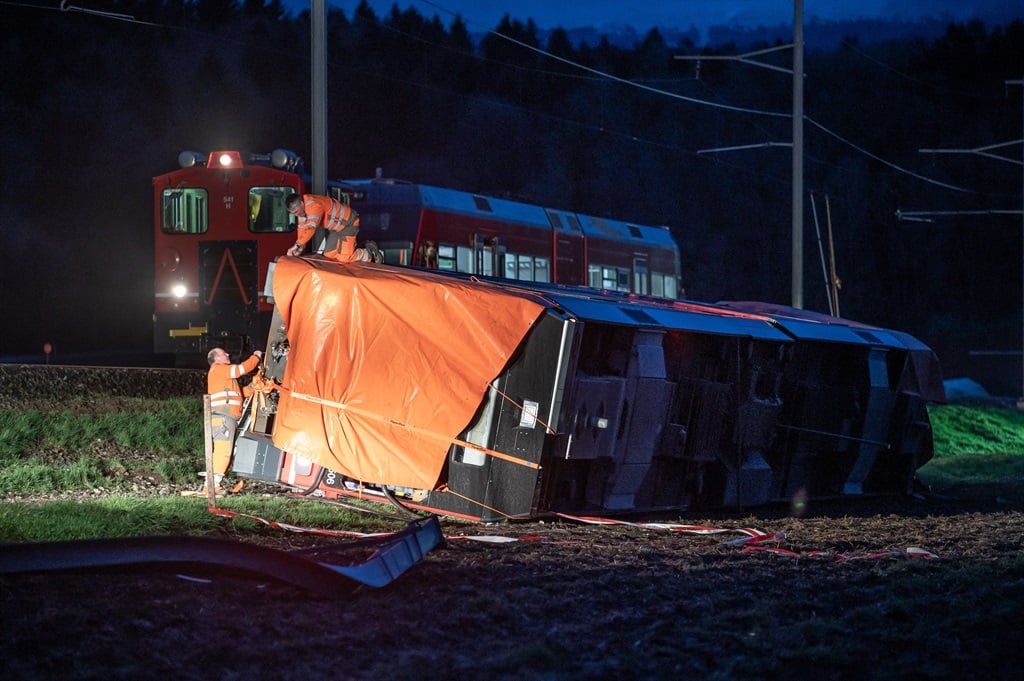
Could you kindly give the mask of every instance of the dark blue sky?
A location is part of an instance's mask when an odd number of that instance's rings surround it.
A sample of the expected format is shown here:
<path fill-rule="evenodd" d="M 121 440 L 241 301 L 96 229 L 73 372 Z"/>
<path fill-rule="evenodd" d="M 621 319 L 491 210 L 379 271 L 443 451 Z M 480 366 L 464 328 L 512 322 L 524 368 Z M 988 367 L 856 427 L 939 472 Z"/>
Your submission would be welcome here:
<path fill-rule="evenodd" d="M 411 6 L 427 17 L 437 14 L 446 26 L 457 12 L 463 17 L 472 33 L 493 29 L 507 12 L 514 19 L 526 20 L 531 17 L 542 30 L 559 26 L 568 29 L 590 26 L 596 27 L 629 25 L 641 31 L 657 26 L 686 30 L 692 25 L 703 31 L 709 26 L 720 25 L 752 26 L 791 23 L 793 16 L 793 0 L 534 0 L 368 0 L 378 14 L 387 14 L 395 3 L 402 9 Z M 1019 0 L 804 0 L 804 23 L 814 20 L 837 21 L 852 19 L 878 19 L 911 20 L 930 18 L 963 21 L 975 18 L 1002 24 L 1010 19 L 1024 17 L 1024 4 Z M 349 17 L 361 0 L 327 0 L 328 6 L 343 9 Z M 310 5 L 302 0 L 285 0 L 289 7 L 304 9 Z"/>

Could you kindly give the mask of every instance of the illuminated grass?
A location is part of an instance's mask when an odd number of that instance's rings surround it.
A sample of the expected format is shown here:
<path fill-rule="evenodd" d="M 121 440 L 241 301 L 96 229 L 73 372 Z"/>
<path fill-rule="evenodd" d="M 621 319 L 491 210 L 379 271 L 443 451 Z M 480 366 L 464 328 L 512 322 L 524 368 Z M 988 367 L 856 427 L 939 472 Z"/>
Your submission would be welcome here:
<path fill-rule="evenodd" d="M 95 441 L 102 441 L 133 449 L 167 454 L 203 451 L 203 432 L 201 417 L 173 408 L 174 400 L 171 407 L 166 413 L 141 412 L 137 413 L 121 412 L 98 414 L 83 414 L 70 411 L 50 412 L 12 410 L 8 409 L 0 410 L 0 462 L 22 457 L 49 447 L 78 448 Z"/>
<path fill-rule="evenodd" d="M 32 456 L 20 459 L 0 461 L 0 494 L 44 494 L 99 489 L 115 491 L 130 491 L 133 478 L 144 476 L 155 482 L 161 481 L 175 485 L 190 485 L 197 482 L 198 457 L 191 454 L 169 454 L 163 457 L 153 456 L 143 459 L 124 459 L 85 453 L 67 453 L 56 449 L 47 456 Z"/>
<path fill-rule="evenodd" d="M 991 489 L 991 496 L 1014 495 L 1015 491 L 1024 489 L 1024 456 L 991 454 L 989 455 L 968 455 L 937 458 L 928 463 L 918 471 L 918 477 L 927 485 L 946 488 L 972 486 L 979 495 L 985 489 Z"/>
<path fill-rule="evenodd" d="M 177 485 L 198 486 L 197 470 L 202 466 L 203 434 L 193 399 L 161 401 L 165 409 L 156 409 L 156 400 L 135 412 L 85 413 L 0 410 L 0 493 L 10 495 L 103 491 L 94 499 L 42 503 L 14 501 L 0 504 L 0 540 L 14 541 L 165 534 L 258 534 L 272 530 L 253 520 L 220 518 L 207 512 L 204 498 L 160 497 L 131 497 L 129 484 L 140 475 Z M 937 456 L 918 472 L 925 484 L 942 486 L 977 485 L 997 496 L 1014 496 L 1024 477 L 1024 414 L 1010 409 L 946 405 L 930 408 Z M 393 531 L 396 522 L 334 506 L 278 497 L 244 494 L 222 500 L 221 506 L 242 513 L 300 526 L 364 532 Z"/>
<path fill-rule="evenodd" d="M 209 512 L 204 497 L 137 497 L 115 495 L 85 501 L 63 500 L 44 503 L 16 502 L 3 503 L 0 515 L 0 541 L 58 541 L 80 539 L 139 536 L 210 535 L 254 536 L 268 534 L 280 535 L 281 531 L 251 519 L 222 517 Z M 363 533 L 393 532 L 404 526 L 405 522 L 296 499 L 276 498 L 242 494 L 228 499 L 218 499 L 218 507 L 301 527 Z"/>
<path fill-rule="evenodd" d="M 971 407 L 959 405 L 942 405 L 929 408 L 929 413 L 932 424 L 936 457 L 991 454 L 1024 455 L 1024 412 L 1011 409 L 994 407 Z"/>

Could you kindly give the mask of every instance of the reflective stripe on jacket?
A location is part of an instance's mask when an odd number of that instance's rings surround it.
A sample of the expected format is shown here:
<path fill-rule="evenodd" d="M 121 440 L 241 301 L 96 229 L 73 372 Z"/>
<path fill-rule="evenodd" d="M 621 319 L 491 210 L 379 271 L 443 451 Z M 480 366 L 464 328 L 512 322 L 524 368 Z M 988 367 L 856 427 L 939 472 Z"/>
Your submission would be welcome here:
<path fill-rule="evenodd" d="M 247 388 L 242 390 L 237 379 L 253 371 L 259 365 L 259 357 L 253 355 L 240 364 L 214 364 L 210 366 L 208 377 L 208 390 L 212 410 L 231 414 L 237 418 L 241 416 L 244 397 L 252 391 Z"/>
<path fill-rule="evenodd" d="M 359 221 L 358 213 L 348 206 L 330 197 L 315 195 L 303 195 L 304 209 L 307 216 L 298 218 L 298 226 L 297 243 L 305 244 L 311 240 L 317 227 L 322 227 L 333 232 L 338 232 L 343 236 L 354 236 L 358 233 Z"/>

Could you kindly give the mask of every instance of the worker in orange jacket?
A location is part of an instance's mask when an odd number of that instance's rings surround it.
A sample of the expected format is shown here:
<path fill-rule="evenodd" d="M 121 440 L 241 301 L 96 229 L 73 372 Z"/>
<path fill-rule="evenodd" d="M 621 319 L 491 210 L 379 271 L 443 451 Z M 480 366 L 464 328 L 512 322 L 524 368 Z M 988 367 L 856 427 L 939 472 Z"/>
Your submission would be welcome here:
<path fill-rule="evenodd" d="M 297 241 L 286 253 L 291 256 L 299 256 L 319 226 L 329 231 L 324 253 L 326 257 L 342 262 L 382 262 L 382 255 L 376 243 L 372 241 L 367 241 L 364 248 L 356 248 L 356 236 L 359 230 L 359 215 L 351 207 L 331 197 L 308 194 L 290 194 L 285 201 L 286 209 L 298 218 L 298 228 Z"/>
<path fill-rule="evenodd" d="M 211 350 L 207 356 L 210 367 L 208 373 L 208 390 L 211 408 L 211 431 L 213 439 L 213 461 L 215 486 L 219 487 L 229 465 L 235 433 L 242 411 L 245 398 L 252 394 L 253 390 L 250 386 L 241 387 L 238 379 L 254 371 L 258 366 L 262 358 L 262 352 L 256 350 L 246 361 L 232 365 L 229 354 L 223 349 L 218 347 Z"/>

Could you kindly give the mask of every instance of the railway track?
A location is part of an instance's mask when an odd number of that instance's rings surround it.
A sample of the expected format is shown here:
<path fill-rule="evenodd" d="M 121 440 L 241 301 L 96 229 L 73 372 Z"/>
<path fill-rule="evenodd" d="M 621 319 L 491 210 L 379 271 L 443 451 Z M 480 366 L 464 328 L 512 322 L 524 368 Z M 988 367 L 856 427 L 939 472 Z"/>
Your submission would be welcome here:
<path fill-rule="evenodd" d="M 11 408 L 42 401 L 51 404 L 66 402 L 79 403 L 90 398 L 106 397 L 115 398 L 158 398 L 200 396 L 206 391 L 205 379 L 206 371 L 199 369 L 185 369 L 129 367 L 11 364 L 0 364 L 0 408 Z"/>

